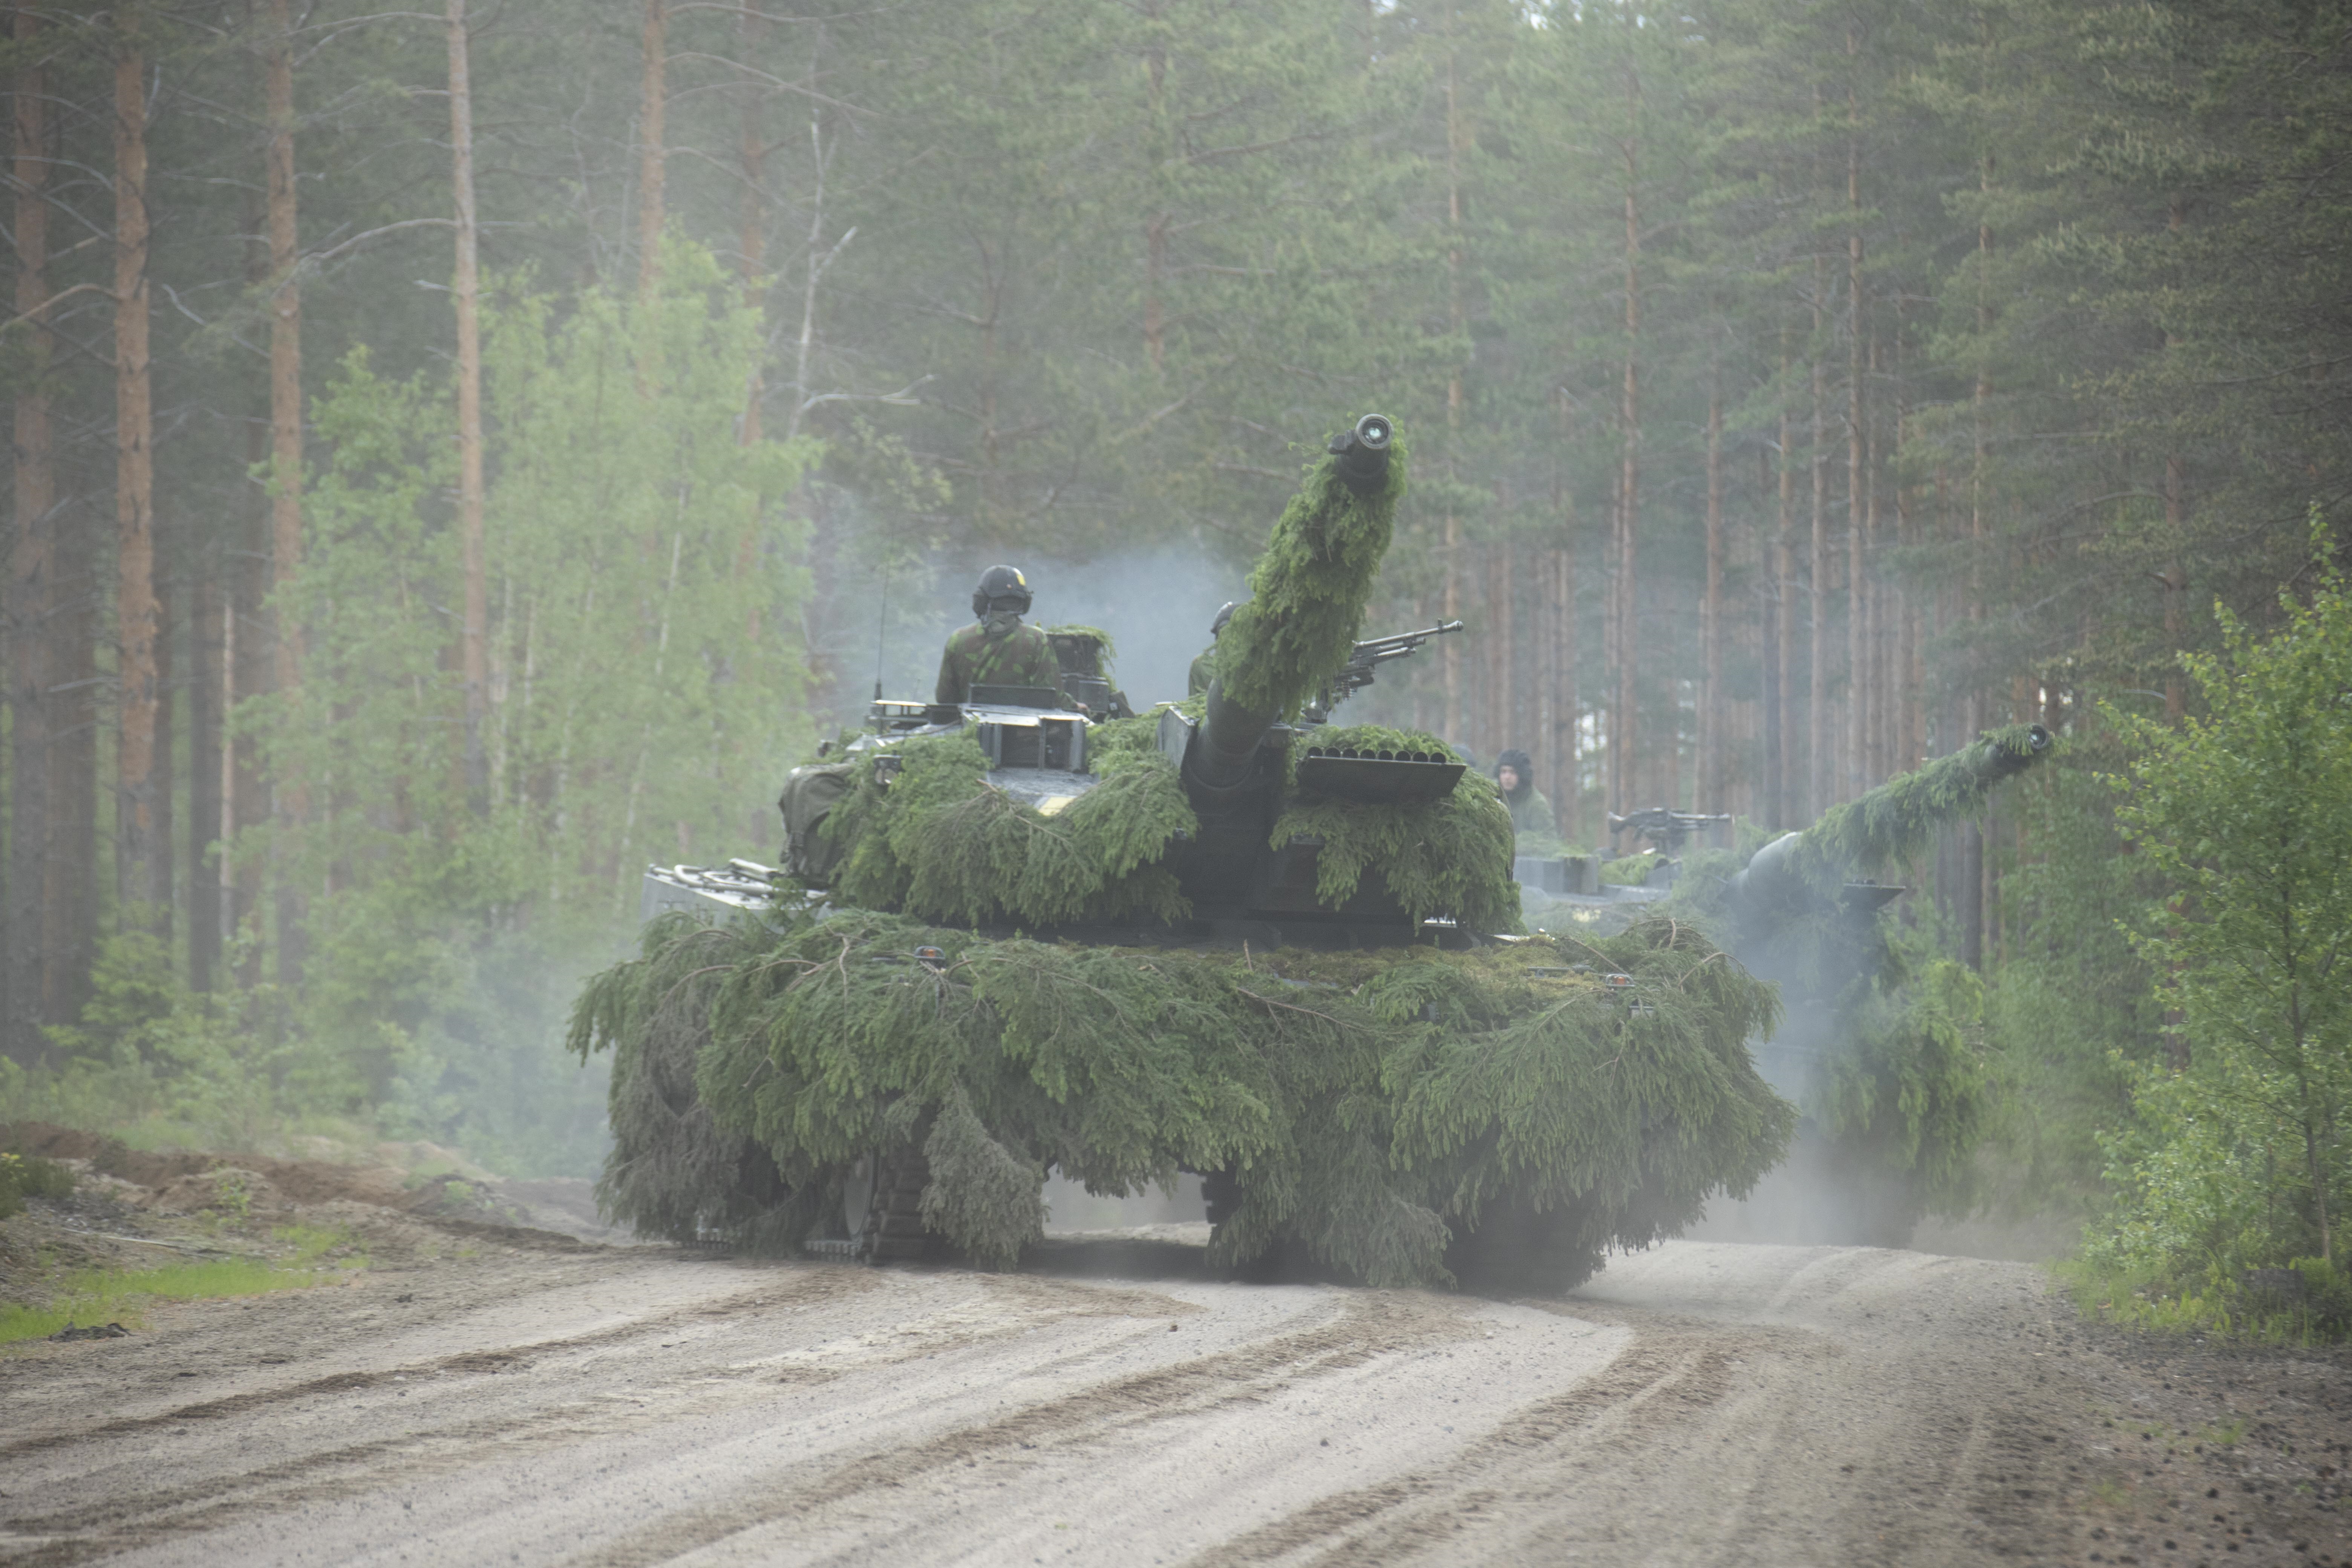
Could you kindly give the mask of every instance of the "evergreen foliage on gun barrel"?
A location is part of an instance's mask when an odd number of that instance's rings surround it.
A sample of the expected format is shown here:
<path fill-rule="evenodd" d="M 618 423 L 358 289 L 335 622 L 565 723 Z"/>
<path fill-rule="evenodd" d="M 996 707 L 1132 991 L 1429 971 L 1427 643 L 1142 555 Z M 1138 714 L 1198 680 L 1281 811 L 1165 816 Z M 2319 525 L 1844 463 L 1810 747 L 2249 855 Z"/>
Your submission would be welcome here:
<path fill-rule="evenodd" d="M 1218 668 L 1223 699 L 1248 711 L 1275 718 L 1291 714 L 1338 674 L 1349 658 L 1391 533 L 1394 510 L 1406 489 L 1406 450 L 1401 440 L 1387 448 L 1386 467 L 1361 490 L 1343 473 L 1341 454 L 1328 454 L 1307 467 L 1304 483 L 1285 508 L 1249 580 L 1249 596 L 1219 636 Z"/>
<path fill-rule="evenodd" d="M 1817 890 L 1831 891 L 1846 877 L 1914 860 L 1937 826 L 1979 813 L 1994 786 L 2035 761 L 2051 742 L 2048 732 L 2036 724 L 2014 724 L 1983 732 L 1975 742 L 1829 811 L 1801 837 L 1793 851 L 1790 870 Z"/>
<path fill-rule="evenodd" d="M 1695 1217 L 1712 1191 L 1745 1192 L 1780 1156 L 1794 1115 L 1750 1068 L 1744 1041 L 1775 1021 L 1775 997 L 1683 923 L 1659 919 L 1593 943 L 1546 937 L 1485 950 L 1256 953 L 1077 947 L 978 937 L 870 910 L 710 926 L 671 915 L 648 927 L 641 956 L 594 979 L 575 1011 L 569 1044 L 583 1056 L 614 1047 L 613 1129 L 621 1152 L 599 1193 L 610 1212 L 657 1234 L 721 1233 L 788 1244 L 825 1209 L 845 1165 L 870 1148 L 918 1144 L 929 1158 L 925 1217 L 978 1263 L 1007 1267 L 1041 1228 L 1037 1185 L 1050 1166 L 1101 1194 L 1136 1193 L 1182 1170 L 1244 1173 L 1244 1203 L 1218 1230 L 1212 1261 L 1240 1264 L 1287 1237 L 1325 1264 L 1378 1286 L 1444 1281 L 1447 1242 L 1507 1188 L 1562 1216 L 1577 1255 L 1560 1261 L 1580 1279 L 1609 1246 L 1640 1246 Z M 796 1198 L 757 1224 L 725 1187 L 750 1150 L 770 1163 Z M 690 1062 L 695 1124 L 680 1119 L 676 1075 Z M 1639 1006 L 1600 978 L 1631 974 Z"/>

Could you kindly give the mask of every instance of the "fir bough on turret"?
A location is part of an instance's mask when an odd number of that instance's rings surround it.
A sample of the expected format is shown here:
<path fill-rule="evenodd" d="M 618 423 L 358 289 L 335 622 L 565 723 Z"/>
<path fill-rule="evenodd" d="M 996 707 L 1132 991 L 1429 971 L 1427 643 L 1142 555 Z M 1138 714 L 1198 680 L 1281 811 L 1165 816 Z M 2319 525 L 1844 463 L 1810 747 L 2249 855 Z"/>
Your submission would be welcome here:
<path fill-rule="evenodd" d="M 965 924 L 1011 923 L 1042 926 L 1076 921 L 1172 920 L 1188 911 L 1172 875 L 1156 864 L 1172 836 L 1198 826 L 1171 764 L 1141 747 L 1097 742 L 1094 764 L 1104 779 L 1050 818 L 989 784 L 986 757 L 970 732 L 912 738 L 886 752 L 863 754 L 850 794 L 833 808 L 820 832 L 849 848 L 834 883 L 844 902 Z M 1149 730 L 1146 720 L 1097 730 Z M 878 766 L 898 769 L 885 788 Z"/>
<path fill-rule="evenodd" d="M 1354 895 L 1365 868 L 1378 866 L 1390 890 L 1415 921 L 1431 915 L 1450 916 L 1467 928 L 1489 933 L 1518 931 L 1522 907 L 1513 871 L 1514 832 L 1496 786 L 1481 774 L 1467 770 L 1448 796 L 1424 804 L 1370 805 L 1332 800 L 1308 793 L 1293 795 L 1270 834 L 1270 847 L 1278 848 L 1297 836 L 1321 839 L 1323 847 L 1318 858 L 1318 897 L 1336 906 Z M 1327 750 L 1450 756 L 1449 748 L 1433 735 L 1369 726 L 1327 727 L 1295 739 L 1288 764 L 1293 777 L 1307 745 Z"/>
<path fill-rule="evenodd" d="M 819 921 L 800 910 L 719 929 L 668 916 L 648 928 L 642 957 L 594 978 L 572 1019 L 572 1049 L 614 1048 L 615 1169 L 637 1175 L 609 1187 L 612 1212 L 742 1234 L 751 1227 L 723 1161 L 653 1160 L 632 1141 L 662 1129 L 620 1111 L 652 1099 L 757 1148 L 795 1195 L 787 1208 L 803 1230 L 829 1207 L 845 1166 L 869 1149 L 919 1145 L 931 1168 L 925 1218 L 979 1263 L 1003 1267 L 1039 1232 L 1038 1184 L 1051 1166 L 1102 1194 L 1135 1193 L 1183 1169 L 1241 1173 L 1245 1200 L 1216 1233 L 1213 1258 L 1239 1264 L 1286 1238 L 1329 1266 L 1379 1285 L 1444 1281 L 1445 1247 L 1487 1196 L 1513 1185 L 1567 1219 L 1579 1278 L 1609 1245 L 1638 1246 L 1694 1218 L 1711 1190 L 1743 1192 L 1780 1156 L 1793 1114 L 1749 1068 L 1742 1040 L 1774 1019 L 1772 992 L 1726 962 L 1688 926 L 1658 920 L 1600 942 L 1541 939 L 1472 952 L 1214 953 L 1000 942 L 857 910 Z M 676 1064 L 694 1058 L 694 1102 L 677 1105 Z M 1640 1010 L 1599 980 L 1611 970 L 1633 975 Z"/>
<path fill-rule="evenodd" d="M 1406 454 L 1401 440 L 1389 452 L 1384 477 L 1377 487 L 1360 493 L 1340 476 L 1339 458 L 1327 455 L 1307 468 L 1305 482 L 1286 507 L 1249 580 L 1250 598 L 1237 607 L 1219 638 L 1218 670 L 1223 700 L 1255 714 L 1290 717 L 1347 663 L 1391 533 L 1394 509 L 1406 489 Z"/>

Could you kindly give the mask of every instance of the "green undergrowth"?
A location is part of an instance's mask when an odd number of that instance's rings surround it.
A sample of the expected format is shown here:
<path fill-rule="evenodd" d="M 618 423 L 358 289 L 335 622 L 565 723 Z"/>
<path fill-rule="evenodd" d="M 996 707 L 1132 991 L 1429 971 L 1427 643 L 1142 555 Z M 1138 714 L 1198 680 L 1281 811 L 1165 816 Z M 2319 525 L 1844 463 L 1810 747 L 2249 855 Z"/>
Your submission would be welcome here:
<path fill-rule="evenodd" d="M 1253 714 L 1294 715 L 1348 660 L 1391 536 L 1395 506 L 1407 489 L 1405 445 L 1400 440 L 1391 449 L 1383 485 L 1370 494 L 1360 494 L 1339 478 L 1336 459 L 1326 455 L 1307 467 L 1301 487 L 1286 505 L 1249 578 L 1249 594 L 1217 638 L 1219 682 L 1223 698 Z"/>
<path fill-rule="evenodd" d="M 70 1195 L 76 1184 L 71 1170 L 50 1160 L 0 1151 L 0 1219 L 22 1213 L 26 1197 L 61 1198 Z"/>
<path fill-rule="evenodd" d="M 352 1253 L 352 1238 L 345 1232 L 299 1226 L 278 1229 L 272 1236 L 287 1251 L 278 1258 L 232 1258 L 169 1264 L 144 1269 L 82 1269 L 63 1276 L 40 1304 L 0 1300 L 0 1344 L 44 1339 L 69 1326 L 89 1327 L 116 1322 L 133 1330 L 144 1325 L 148 1310 L 157 1302 L 238 1298 L 314 1286 L 348 1277 L 348 1270 L 364 1267 L 367 1259 Z"/>
<path fill-rule="evenodd" d="M 2216 1270 L 2192 1278 L 2158 1270 L 2127 1268 L 2094 1258 L 2075 1258 L 2051 1264 L 2052 1271 L 2084 1318 L 2144 1332 L 2189 1334 L 2248 1344 L 2297 1346 L 2339 1344 L 2352 1339 L 2352 1272 L 2317 1258 L 2299 1258 L 2284 1270 L 2266 1271 L 2271 1282 L 2257 1282 Z"/>
<path fill-rule="evenodd" d="M 1237 1265 L 1283 1243 L 1378 1286 L 1445 1281 L 1445 1247 L 1496 1202 L 1570 1216 L 1573 1242 L 1595 1261 L 1607 1247 L 1639 1247 L 1692 1220 L 1713 1193 L 1743 1193 L 1780 1157 L 1795 1115 L 1754 1073 L 1745 1042 L 1775 1023 L 1777 998 L 1683 922 L 1653 919 L 1609 940 L 1535 939 L 1469 952 L 1240 952 L 1078 947 L 975 936 L 870 910 L 714 926 L 671 915 L 648 927 L 641 956 L 593 979 L 572 1020 L 572 1048 L 613 1051 L 612 1152 L 598 1194 L 607 1212 L 649 1233 L 792 1245 L 835 1212 L 842 1170 L 869 1150 L 919 1149 L 929 1162 L 926 1217 L 977 1263 L 1005 1267 L 1042 1231 L 1041 1184 L 1051 1168 L 1102 1195 L 1138 1194 L 1184 1171 L 1233 1173 L 1244 1196 L 1213 1240 L 1212 1261 Z M 1603 983 L 1611 973 L 1633 976 L 1633 997 Z"/>

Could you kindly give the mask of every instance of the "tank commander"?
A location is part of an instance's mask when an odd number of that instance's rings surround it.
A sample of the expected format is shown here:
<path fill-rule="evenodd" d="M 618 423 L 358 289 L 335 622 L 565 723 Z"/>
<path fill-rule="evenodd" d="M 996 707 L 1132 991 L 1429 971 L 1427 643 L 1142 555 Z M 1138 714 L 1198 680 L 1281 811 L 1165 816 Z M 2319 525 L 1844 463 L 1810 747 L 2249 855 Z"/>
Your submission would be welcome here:
<path fill-rule="evenodd" d="M 1008 565 L 995 565 L 983 572 L 971 599 L 976 621 L 951 633 L 945 646 L 934 701 L 943 705 L 966 703 L 974 684 L 1052 689 L 1063 708 L 1076 709 L 1079 706 L 1061 690 L 1059 663 L 1045 631 L 1022 622 L 1032 603 L 1032 593 L 1023 572 Z"/>
<path fill-rule="evenodd" d="M 1216 675 L 1217 639 L 1237 607 L 1237 602 L 1228 601 L 1218 611 L 1212 624 L 1212 644 L 1191 663 L 1188 675 L 1188 696 L 1197 696 L 1204 693 Z"/>
<path fill-rule="evenodd" d="M 1531 758 L 1522 750 L 1507 748 L 1498 754 L 1495 778 L 1513 823 L 1515 834 L 1522 839 L 1555 840 L 1559 833 L 1550 802 L 1534 786 Z"/>

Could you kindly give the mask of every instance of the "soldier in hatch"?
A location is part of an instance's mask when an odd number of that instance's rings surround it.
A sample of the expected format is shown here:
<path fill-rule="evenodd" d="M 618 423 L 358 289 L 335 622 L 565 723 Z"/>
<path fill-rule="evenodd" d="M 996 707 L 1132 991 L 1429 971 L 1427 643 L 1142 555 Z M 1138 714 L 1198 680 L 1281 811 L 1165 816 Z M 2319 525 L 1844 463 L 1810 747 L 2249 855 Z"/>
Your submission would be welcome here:
<path fill-rule="evenodd" d="M 1045 631 L 1024 624 L 1021 617 L 1031 607 L 1032 595 L 1024 575 L 1016 568 L 998 564 L 983 573 L 971 596 L 976 623 L 955 630 L 946 643 L 934 700 L 938 704 L 964 704 L 974 684 L 1053 689 L 1062 707 L 1077 706 L 1061 693 L 1059 664 Z"/>
<path fill-rule="evenodd" d="M 1557 837 L 1558 830 L 1550 803 L 1534 787 L 1531 759 L 1523 750 L 1508 749 L 1500 752 L 1495 775 L 1517 836 L 1523 842 L 1531 839 L 1549 842 Z"/>
<path fill-rule="evenodd" d="M 1237 603 L 1229 601 L 1221 607 L 1213 619 L 1212 628 L 1212 644 L 1191 663 L 1188 675 L 1188 696 L 1196 696 L 1205 692 L 1216 674 L 1217 639 L 1237 608 Z"/>

